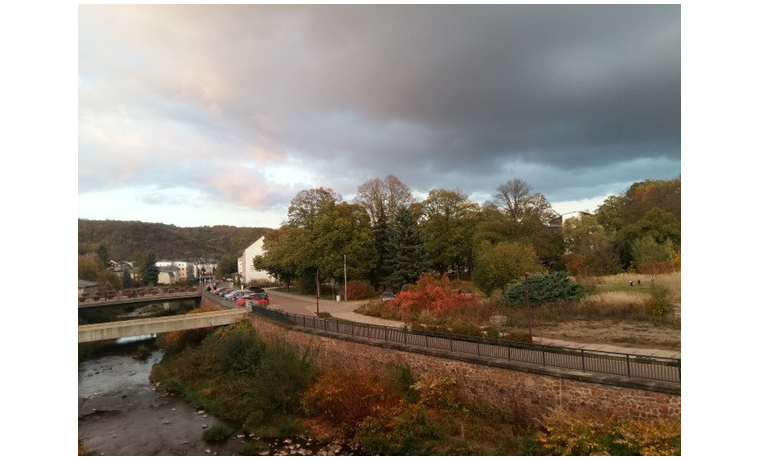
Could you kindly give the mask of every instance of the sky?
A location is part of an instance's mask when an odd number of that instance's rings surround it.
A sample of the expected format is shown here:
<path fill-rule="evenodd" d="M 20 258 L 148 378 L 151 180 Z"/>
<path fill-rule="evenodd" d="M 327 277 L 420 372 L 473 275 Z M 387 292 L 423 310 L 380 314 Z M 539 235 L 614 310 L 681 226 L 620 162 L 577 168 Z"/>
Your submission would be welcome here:
<path fill-rule="evenodd" d="M 545 196 L 557 212 L 592 211 L 610 195 L 622 195 L 632 183 L 650 179 L 671 179 L 681 175 L 681 5 L 331 5 L 78 5 L 77 130 L 78 218 L 136 220 L 181 226 L 226 225 L 275 228 L 286 222 L 289 203 L 300 190 L 327 186 L 350 202 L 363 182 L 393 174 L 410 188 L 419 201 L 432 189 L 460 190 L 480 205 L 492 198 L 498 186 L 517 177 Z"/>

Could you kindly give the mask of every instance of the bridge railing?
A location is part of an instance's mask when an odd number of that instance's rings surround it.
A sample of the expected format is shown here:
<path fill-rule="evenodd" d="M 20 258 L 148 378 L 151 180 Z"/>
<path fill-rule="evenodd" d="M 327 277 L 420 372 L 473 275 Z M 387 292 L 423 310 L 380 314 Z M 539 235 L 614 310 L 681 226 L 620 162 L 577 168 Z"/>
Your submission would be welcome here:
<path fill-rule="evenodd" d="M 415 331 L 404 328 L 398 328 L 293 314 L 254 305 L 251 311 L 264 317 L 309 329 L 323 331 L 353 337 L 358 337 L 405 345 L 505 360 L 548 367 L 576 370 L 587 372 L 623 376 L 631 378 L 681 383 L 681 360 L 623 353 L 605 352 L 484 338 L 455 335 L 435 332 Z"/>
<path fill-rule="evenodd" d="M 79 303 L 97 303 L 123 301 L 123 300 L 173 296 L 179 297 L 191 295 L 199 295 L 202 291 L 197 287 L 175 287 L 173 288 L 159 287 L 153 288 L 140 288 L 126 289 L 119 291 L 100 291 L 93 293 L 84 293 L 78 296 Z"/>

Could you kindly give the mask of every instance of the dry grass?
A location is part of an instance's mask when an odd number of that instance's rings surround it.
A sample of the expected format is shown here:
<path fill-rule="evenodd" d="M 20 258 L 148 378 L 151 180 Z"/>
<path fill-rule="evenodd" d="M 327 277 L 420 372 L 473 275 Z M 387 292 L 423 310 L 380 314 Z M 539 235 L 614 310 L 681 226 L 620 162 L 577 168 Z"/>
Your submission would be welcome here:
<path fill-rule="evenodd" d="M 649 275 L 632 274 L 628 273 L 598 277 L 579 278 L 575 280 L 595 294 L 602 296 L 599 300 L 608 301 L 612 303 L 627 303 L 631 302 L 636 303 L 640 302 L 641 294 L 645 299 L 649 294 L 652 283 L 665 286 L 673 297 L 675 302 L 681 302 L 681 272 L 667 274 Z M 634 285 L 629 285 L 632 280 Z"/>

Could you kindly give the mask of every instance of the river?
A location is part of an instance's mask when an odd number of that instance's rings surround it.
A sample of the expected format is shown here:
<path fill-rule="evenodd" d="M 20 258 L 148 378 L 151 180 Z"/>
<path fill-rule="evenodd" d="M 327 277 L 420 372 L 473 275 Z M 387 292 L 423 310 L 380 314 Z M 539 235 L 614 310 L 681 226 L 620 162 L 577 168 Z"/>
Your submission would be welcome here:
<path fill-rule="evenodd" d="M 163 354 L 160 350 L 152 350 L 145 360 L 133 358 L 139 345 L 152 342 L 129 340 L 100 349 L 91 357 L 80 362 L 78 368 L 78 434 L 80 446 L 88 454 L 100 455 L 161 456 L 240 455 L 242 444 L 255 442 L 257 447 L 254 454 L 263 455 L 352 455 L 350 447 L 327 443 L 318 443 L 310 439 L 297 438 L 264 440 L 237 433 L 221 443 L 203 441 L 203 431 L 221 422 L 213 416 L 190 406 L 182 400 L 153 387 L 148 379 L 153 365 L 161 361 Z"/>

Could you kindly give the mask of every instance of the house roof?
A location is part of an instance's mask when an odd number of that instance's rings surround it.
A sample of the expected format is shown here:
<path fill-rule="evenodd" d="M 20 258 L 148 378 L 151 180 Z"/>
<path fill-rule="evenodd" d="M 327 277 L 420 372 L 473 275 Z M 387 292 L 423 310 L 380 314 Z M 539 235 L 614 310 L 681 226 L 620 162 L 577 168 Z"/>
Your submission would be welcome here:
<path fill-rule="evenodd" d="M 79 279 L 81 280 L 78 280 L 78 288 L 81 289 L 89 287 L 94 287 L 99 286 L 97 282 L 88 281 Z"/>

